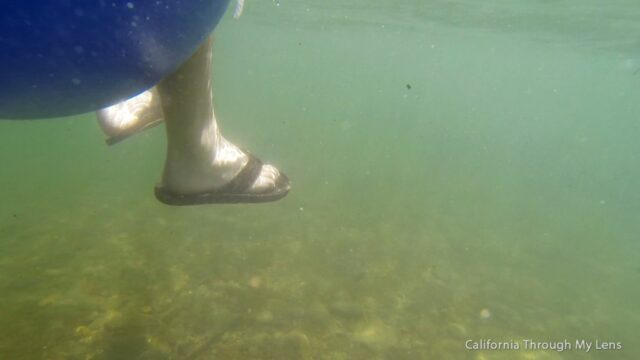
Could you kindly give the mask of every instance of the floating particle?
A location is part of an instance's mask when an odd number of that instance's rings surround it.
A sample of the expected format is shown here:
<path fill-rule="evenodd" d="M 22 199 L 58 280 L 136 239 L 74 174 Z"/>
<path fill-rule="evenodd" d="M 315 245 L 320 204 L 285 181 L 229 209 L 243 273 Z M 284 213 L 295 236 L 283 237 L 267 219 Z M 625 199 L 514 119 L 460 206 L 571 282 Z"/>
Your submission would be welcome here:
<path fill-rule="evenodd" d="M 259 276 L 254 276 L 249 280 L 248 284 L 250 288 L 257 289 L 261 287 L 262 285 L 262 281 Z"/>
<path fill-rule="evenodd" d="M 479 318 L 483 320 L 487 320 L 491 317 L 491 313 L 489 309 L 485 308 L 481 309 L 479 314 Z"/>

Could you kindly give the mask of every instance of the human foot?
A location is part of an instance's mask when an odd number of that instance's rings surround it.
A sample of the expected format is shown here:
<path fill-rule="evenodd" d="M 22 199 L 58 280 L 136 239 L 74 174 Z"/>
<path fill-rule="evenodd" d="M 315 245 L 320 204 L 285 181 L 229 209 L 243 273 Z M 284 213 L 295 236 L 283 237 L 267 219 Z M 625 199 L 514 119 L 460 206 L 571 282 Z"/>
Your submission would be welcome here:
<path fill-rule="evenodd" d="M 112 145 L 123 140 L 132 135 L 157 125 L 163 121 L 162 109 L 160 105 L 159 96 L 156 88 L 152 88 L 134 97 L 101 110 L 96 113 L 99 125 L 107 137 L 107 144 Z"/>
<path fill-rule="evenodd" d="M 156 187 L 156 196 L 161 202 L 172 205 L 184 205 L 212 203 L 264 202 L 277 200 L 285 196 L 291 187 L 287 177 L 271 165 L 265 165 L 255 157 L 225 139 L 220 132 L 213 108 L 212 89 L 212 40 L 209 39 L 179 68 L 160 82 L 157 87 L 167 132 L 167 154 L 161 184 Z"/>
<path fill-rule="evenodd" d="M 156 186 L 155 191 L 156 199 L 168 205 L 188 205 L 232 203 L 259 203 L 279 200 L 288 194 L 290 187 L 290 182 L 286 175 L 280 173 L 276 167 L 268 164 L 263 164 L 258 158 L 246 152 L 247 161 L 238 173 L 229 181 L 223 185 L 218 187 L 198 190 L 193 186 L 194 182 L 192 177 L 184 173 L 176 174 L 184 180 L 178 189 L 173 189 L 164 183 Z M 220 176 L 214 176 L 208 180 L 212 183 L 218 182 Z M 202 184 L 207 181 L 198 181 Z M 191 187 L 185 185 L 191 183 Z"/>

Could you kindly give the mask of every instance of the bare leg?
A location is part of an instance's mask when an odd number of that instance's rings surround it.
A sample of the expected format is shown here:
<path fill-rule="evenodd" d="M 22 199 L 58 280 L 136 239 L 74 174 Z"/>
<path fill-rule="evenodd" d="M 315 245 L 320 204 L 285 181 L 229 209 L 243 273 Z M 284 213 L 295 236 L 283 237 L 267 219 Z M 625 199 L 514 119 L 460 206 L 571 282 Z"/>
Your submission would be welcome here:
<path fill-rule="evenodd" d="M 144 94 L 99 112 L 98 117 L 104 130 L 104 122 L 117 123 L 116 119 L 131 116 L 138 120 L 157 118 L 158 114 L 163 115 L 166 124 L 167 136 L 167 155 L 161 183 L 156 189 L 156 196 L 162 202 L 173 205 L 185 205 L 210 203 L 261 202 L 278 200 L 288 193 L 290 187 L 288 178 L 273 166 L 261 163 L 258 159 L 226 140 L 221 134 L 215 117 L 212 100 L 212 40 L 208 39 L 201 46 L 196 53 L 179 68 L 159 83 L 155 90 L 150 90 L 152 102 L 145 100 Z"/>

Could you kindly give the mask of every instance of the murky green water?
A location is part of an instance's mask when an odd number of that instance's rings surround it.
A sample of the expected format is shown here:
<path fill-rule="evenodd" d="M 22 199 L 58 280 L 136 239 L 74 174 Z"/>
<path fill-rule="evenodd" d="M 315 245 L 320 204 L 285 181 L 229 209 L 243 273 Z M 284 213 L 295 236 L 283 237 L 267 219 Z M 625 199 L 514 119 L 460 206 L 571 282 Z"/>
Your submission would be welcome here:
<path fill-rule="evenodd" d="M 52 121 L 0 122 L 0 359 L 430 359 L 638 359 L 640 319 L 640 123 L 640 24 L 640 6 L 631 1 L 402 1 L 348 1 L 267 2 L 247 1 L 246 13 L 238 22 L 227 17 L 216 31 L 215 100 L 224 135 L 279 166 L 293 179 L 293 192 L 282 202 L 252 206 L 209 206 L 174 208 L 161 205 L 153 198 L 153 185 L 160 177 L 164 154 L 164 130 L 159 127 L 108 148 L 92 114 Z M 520 350 L 468 350 L 466 341 L 518 342 Z M 568 340 L 575 348 L 564 351 L 524 349 L 524 339 L 553 343 Z M 576 350 L 575 340 L 620 342 L 621 350 Z"/>

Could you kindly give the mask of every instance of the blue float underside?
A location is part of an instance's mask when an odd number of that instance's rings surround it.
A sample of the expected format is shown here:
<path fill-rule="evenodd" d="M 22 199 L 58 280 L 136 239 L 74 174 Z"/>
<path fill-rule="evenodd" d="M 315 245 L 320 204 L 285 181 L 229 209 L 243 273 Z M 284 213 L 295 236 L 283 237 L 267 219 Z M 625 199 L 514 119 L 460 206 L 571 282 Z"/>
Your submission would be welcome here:
<path fill-rule="evenodd" d="M 0 118 L 42 118 L 63 116 L 97 110 L 133 96 L 151 87 L 176 68 L 192 54 L 218 23 L 230 0 L 183 0 L 177 1 L 159 0 L 90 0 L 21 1 L 5 0 L 0 3 Z"/>

